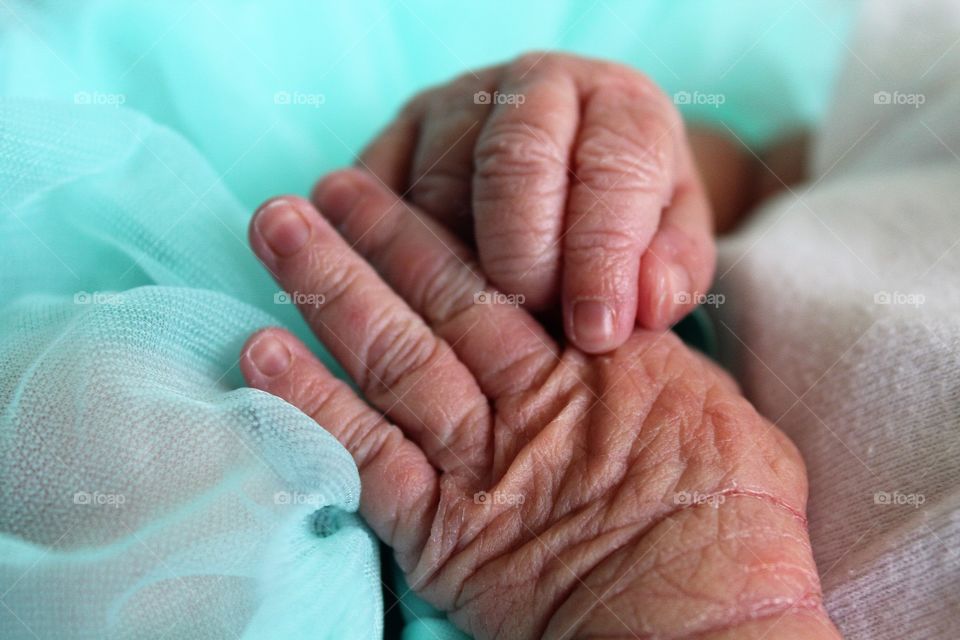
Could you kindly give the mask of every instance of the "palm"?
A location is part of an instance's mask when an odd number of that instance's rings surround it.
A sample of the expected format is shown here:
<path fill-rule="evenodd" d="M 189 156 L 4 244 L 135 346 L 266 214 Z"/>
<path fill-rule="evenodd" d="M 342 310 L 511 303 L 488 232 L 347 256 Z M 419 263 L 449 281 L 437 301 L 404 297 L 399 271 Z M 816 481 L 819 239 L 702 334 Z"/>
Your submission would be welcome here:
<path fill-rule="evenodd" d="M 329 185 L 324 210 L 343 237 L 305 201 L 288 198 L 259 211 L 250 234 L 253 248 L 287 290 L 322 295 L 326 303 L 301 307 L 316 333 L 358 384 L 374 412 L 290 334 L 271 328 L 250 339 L 241 364 L 250 384 L 279 395 L 307 412 L 338 438 L 356 459 L 362 481 L 361 513 L 395 553 L 412 586 L 477 638 L 617 636 L 666 637 L 836 637 L 822 609 L 803 516 L 806 486 L 802 463 L 792 446 L 739 396 L 728 378 L 669 334 L 636 331 L 622 348 L 604 356 L 590 356 L 571 348 L 562 351 L 527 313 L 509 304 L 476 304 L 483 279 L 467 265 L 473 257 L 446 232 L 358 172 L 350 172 L 354 200 Z M 296 234 L 297 219 L 309 232 Z"/>
<path fill-rule="evenodd" d="M 622 348 L 606 357 L 589 357 L 569 349 L 537 388 L 500 399 L 496 404 L 488 478 L 444 477 L 431 536 L 418 558 L 401 559 L 412 583 L 437 605 L 452 612 L 453 619 L 479 636 L 530 637 L 543 632 L 640 635 L 663 630 L 691 633 L 715 628 L 768 603 L 773 593 L 783 599 L 767 614 L 796 605 L 804 612 L 818 596 L 807 546 L 784 547 L 783 536 L 803 539 L 804 474 L 798 455 L 734 390 L 722 373 L 688 350 L 672 335 L 637 332 Z M 701 593 L 675 587 L 690 577 L 690 552 L 698 553 L 696 572 L 725 576 Z M 608 600 L 626 588 L 642 607 L 631 606 L 632 616 L 611 617 Z M 737 529 L 721 534 L 718 525 L 735 520 Z M 736 566 L 723 552 L 740 554 L 744 566 Z M 605 628 L 593 627 L 591 612 L 604 621 Z M 692 620 L 688 613 L 695 605 L 701 616 Z"/>

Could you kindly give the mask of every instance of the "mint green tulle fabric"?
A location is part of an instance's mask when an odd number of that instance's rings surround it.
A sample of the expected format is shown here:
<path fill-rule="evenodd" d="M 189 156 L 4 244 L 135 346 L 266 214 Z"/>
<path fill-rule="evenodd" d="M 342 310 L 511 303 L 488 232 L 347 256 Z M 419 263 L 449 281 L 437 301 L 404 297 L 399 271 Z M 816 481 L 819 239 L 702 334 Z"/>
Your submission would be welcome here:
<path fill-rule="evenodd" d="M 71 2 L 0 2 L 0 562 L 0 638 L 378 638 L 384 634 L 384 586 L 401 600 L 404 639 L 463 637 L 440 614 L 414 599 L 405 586 L 382 575 L 377 541 L 356 513 L 361 487 L 350 455 L 321 427 L 284 401 L 244 387 L 237 365 L 239 349 L 251 331 L 278 323 L 293 329 L 339 372 L 246 246 L 246 223 L 258 202 L 280 192 L 305 193 L 320 174 L 351 163 L 361 147 L 413 92 L 470 68 L 503 60 L 528 49 L 556 48 L 628 62 L 652 75 L 669 92 L 723 93 L 723 104 L 682 104 L 689 117 L 729 128 L 751 144 L 817 120 L 823 108 L 851 7 L 831 2 L 492 2 L 460 4 L 406 0 L 358 2 Z"/>

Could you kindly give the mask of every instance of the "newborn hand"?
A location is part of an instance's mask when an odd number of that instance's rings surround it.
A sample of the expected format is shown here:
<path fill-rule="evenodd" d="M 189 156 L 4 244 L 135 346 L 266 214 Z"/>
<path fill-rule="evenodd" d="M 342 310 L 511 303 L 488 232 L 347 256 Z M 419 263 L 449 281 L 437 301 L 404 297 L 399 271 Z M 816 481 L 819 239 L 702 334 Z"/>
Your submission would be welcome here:
<path fill-rule="evenodd" d="M 491 281 L 504 292 L 524 295 L 526 308 L 537 310 L 553 305 L 562 294 L 565 334 L 585 353 L 602 353 L 621 345 L 637 326 L 663 330 L 688 312 L 711 283 L 715 255 L 710 208 L 696 171 L 680 117 L 670 100 L 647 78 L 624 66 L 563 55 L 526 55 L 513 63 L 471 73 L 414 98 L 390 127 L 361 155 L 361 163 L 395 191 L 467 240 L 474 233 L 480 261 Z"/>
<path fill-rule="evenodd" d="M 272 201 L 258 212 L 251 227 L 251 245 L 288 292 L 322 294 L 324 302 L 300 307 L 315 332 L 347 370 L 376 411 L 330 373 L 293 335 L 278 329 L 262 330 L 247 343 L 240 365 L 250 384 L 294 403 L 338 438 L 356 459 L 362 480 L 361 514 L 392 548 L 412 587 L 477 638 L 589 637 L 838 638 L 823 609 L 804 518 L 806 483 L 802 462 L 789 440 L 755 412 L 721 371 L 668 334 L 635 330 L 625 344 L 607 356 L 590 356 L 572 347 L 562 352 L 527 312 L 477 295 L 485 283 L 468 265 L 472 255 L 439 225 L 386 191 L 368 174 L 352 170 L 325 179 L 315 194 L 324 220 L 308 202 L 292 197 Z"/>

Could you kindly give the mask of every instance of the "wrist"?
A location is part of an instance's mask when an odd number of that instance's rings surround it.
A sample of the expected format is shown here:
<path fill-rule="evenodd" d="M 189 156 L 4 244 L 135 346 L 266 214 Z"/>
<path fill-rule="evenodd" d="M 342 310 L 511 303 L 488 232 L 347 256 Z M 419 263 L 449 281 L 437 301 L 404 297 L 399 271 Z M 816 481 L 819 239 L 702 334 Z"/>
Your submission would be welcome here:
<path fill-rule="evenodd" d="M 580 578 L 550 620 L 545 637 L 581 638 L 592 637 L 746 638 L 785 639 L 832 639 L 840 637 L 822 606 L 819 581 L 808 541 L 805 522 L 783 506 L 762 497 L 729 494 L 721 504 L 706 502 L 683 507 L 649 529 L 636 543 L 613 552 L 585 576 Z"/>

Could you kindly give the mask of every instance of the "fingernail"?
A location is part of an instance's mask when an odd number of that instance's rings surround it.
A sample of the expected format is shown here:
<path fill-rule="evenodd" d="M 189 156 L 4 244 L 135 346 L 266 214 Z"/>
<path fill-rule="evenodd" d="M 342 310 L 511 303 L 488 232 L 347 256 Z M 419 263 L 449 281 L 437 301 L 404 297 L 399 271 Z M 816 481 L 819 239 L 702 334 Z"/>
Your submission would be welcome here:
<path fill-rule="evenodd" d="M 323 215 L 336 225 L 352 211 L 360 193 L 355 185 L 353 180 L 346 176 L 336 175 L 321 182 L 315 194 L 316 204 Z"/>
<path fill-rule="evenodd" d="M 263 375 L 267 377 L 275 377 L 285 372 L 289 366 L 291 359 L 290 352 L 282 341 L 272 336 L 261 336 L 250 348 L 248 354 L 255 368 Z"/>
<path fill-rule="evenodd" d="M 272 202 L 258 212 L 255 221 L 256 228 L 274 254 L 280 257 L 290 257 L 299 251 L 307 242 L 310 236 L 310 228 L 304 217 L 289 201 L 281 199 Z"/>
<path fill-rule="evenodd" d="M 694 293 L 690 291 L 690 282 L 686 274 L 671 266 L 666 271 L 659 284 L 660 289 L 656 304 L 655 319 L 658 328 L 666 327 L 670 325 L 678 311 L 695 301 Z"/>
<path fill-rule="evenodd" d="M 598 348 L 605 348 L 613 337 L 614 331 L 614 316 L 612 308 L 602 301 L 590 300 L 576 302 L 573 309 L 573 327 L 576 338 L 583 345 Z"/>

